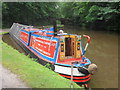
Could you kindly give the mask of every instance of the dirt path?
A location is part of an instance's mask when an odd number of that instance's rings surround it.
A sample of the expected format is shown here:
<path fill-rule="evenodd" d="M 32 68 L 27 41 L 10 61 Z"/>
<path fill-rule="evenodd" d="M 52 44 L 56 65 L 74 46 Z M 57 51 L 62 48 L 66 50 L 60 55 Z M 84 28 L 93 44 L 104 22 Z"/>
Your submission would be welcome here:
<path fill-rule="evenodd" d="M 17 76 L 17 75 L 14 74 L 9 71 L 11 70 L 8 70 L 1 65 L 0 66 L 0 80 L 1 78 L 0 82 L 0 86 L 1 84 L 0 88 L 28 88 L 25 84 L 25 83 L 20 80 Z"/>
<path fill-rule="evenodd" d="M 9 32 L 11 30 L 9 29 L 0 29 L 0 32 Z"/>
<path fill-rule="evenodd" d="M 5 68 L 0 64 L 0 89 L 3 88 L 28 88 L 25 84 L 25 83 L 20 80 L 17 76 L 18 75 L 16 75 L 12 73 L 11 72 L 11 71 Z M 3 29 L 5 30 L 0 29 L 0 32 L 9 32 L 9 29 Z M 0 39 L 1 39 L 1 38 L 0 37 Z"/>

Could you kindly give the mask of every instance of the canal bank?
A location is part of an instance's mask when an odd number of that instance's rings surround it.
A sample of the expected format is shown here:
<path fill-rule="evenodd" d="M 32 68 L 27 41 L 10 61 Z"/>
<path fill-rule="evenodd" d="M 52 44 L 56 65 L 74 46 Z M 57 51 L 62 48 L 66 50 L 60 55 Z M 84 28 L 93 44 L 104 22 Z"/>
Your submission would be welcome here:
<path fill-rule="evenodd" d="M 8 68 L 14 73 L 20 76 L 18 77 L 23 80 L 25 83 L 26 81 L 27 86 L 33 88 L 70 88 L 70 81 L 58 75 L 58 74 L 43 66 L 34 61 L 27 56 L 24 55 L 24 53 L 20 53 L 16 50 L 14 49 L 10 46 L 9 46 L 5 43 L 1 41 L 2 45 L 2 53 L 5 53 L 3 54 L 2 55 L 2 63 L 4 67 Z M 80 88 L 77 84 L 73 83 L 73 87 L 76 88 Z M 58 82 L 59 81 L 61 82 Z"/>

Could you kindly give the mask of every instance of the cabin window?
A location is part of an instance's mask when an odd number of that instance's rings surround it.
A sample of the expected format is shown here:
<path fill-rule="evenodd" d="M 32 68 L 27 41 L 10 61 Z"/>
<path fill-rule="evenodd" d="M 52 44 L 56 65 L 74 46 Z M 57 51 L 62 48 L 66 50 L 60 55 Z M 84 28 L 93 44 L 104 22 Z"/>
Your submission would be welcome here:
<path fill-rule="evenodd" d="M 61 52 L 64 52 L 64 44 L 61 44 Z"/>
<path fill-rule="evenodd" d="M 77 50 L 80 50 L 80 43 L 77 43 Z"/>

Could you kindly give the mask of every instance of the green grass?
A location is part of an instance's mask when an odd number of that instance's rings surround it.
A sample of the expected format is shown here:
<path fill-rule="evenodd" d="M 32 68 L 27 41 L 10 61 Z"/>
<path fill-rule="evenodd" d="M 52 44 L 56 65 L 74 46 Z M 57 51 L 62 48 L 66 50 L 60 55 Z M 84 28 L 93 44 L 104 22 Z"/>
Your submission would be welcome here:
<path fill-rule="evenodd" d="M 8 33 L 9 32 L 0 32 L 0 35 Z"/>
<path fill-rule="evenodd" d="M 64 27 L 64 25 L 57 25 L 57 27 Z"/>
<path fill-rule="evenodd" d="M 0 50 L 2 50 L 2 61 L 3 66 L 9 69 L 14 73 L 18 75 L 20 78 L 21 79 L 25 82 L 26 82 L 27 86 L 33 88 L 70 88 L 70 80 L 64 78 L 60 76 L 56 73 L 47 68 L 46 67 L 39 64 L 31 59 L 27 56 L 26 56 L 22 53 L 20 53 L 16 50 L 12 48 L 13 47 L 7 45 L 7 44 L 2 41 L 0 41 L 2 45 L 2 49 L 1 48 Z M 80 88 L 77 84 L 73 83 L 73 87 L 76 88 Z"/>

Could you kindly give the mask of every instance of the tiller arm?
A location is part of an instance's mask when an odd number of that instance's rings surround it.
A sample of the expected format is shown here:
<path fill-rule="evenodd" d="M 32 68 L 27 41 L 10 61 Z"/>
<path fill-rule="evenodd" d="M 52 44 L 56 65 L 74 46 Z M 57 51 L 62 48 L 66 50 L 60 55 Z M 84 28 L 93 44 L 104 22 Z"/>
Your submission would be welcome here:
<path fill-rule="evenodd" d="M 87 35 L 82 35 L 88 39 L 84 49 L 82 53 L 82 55 L 83 57 L 85 53 L 90 42 L 90 37 Z"/>

